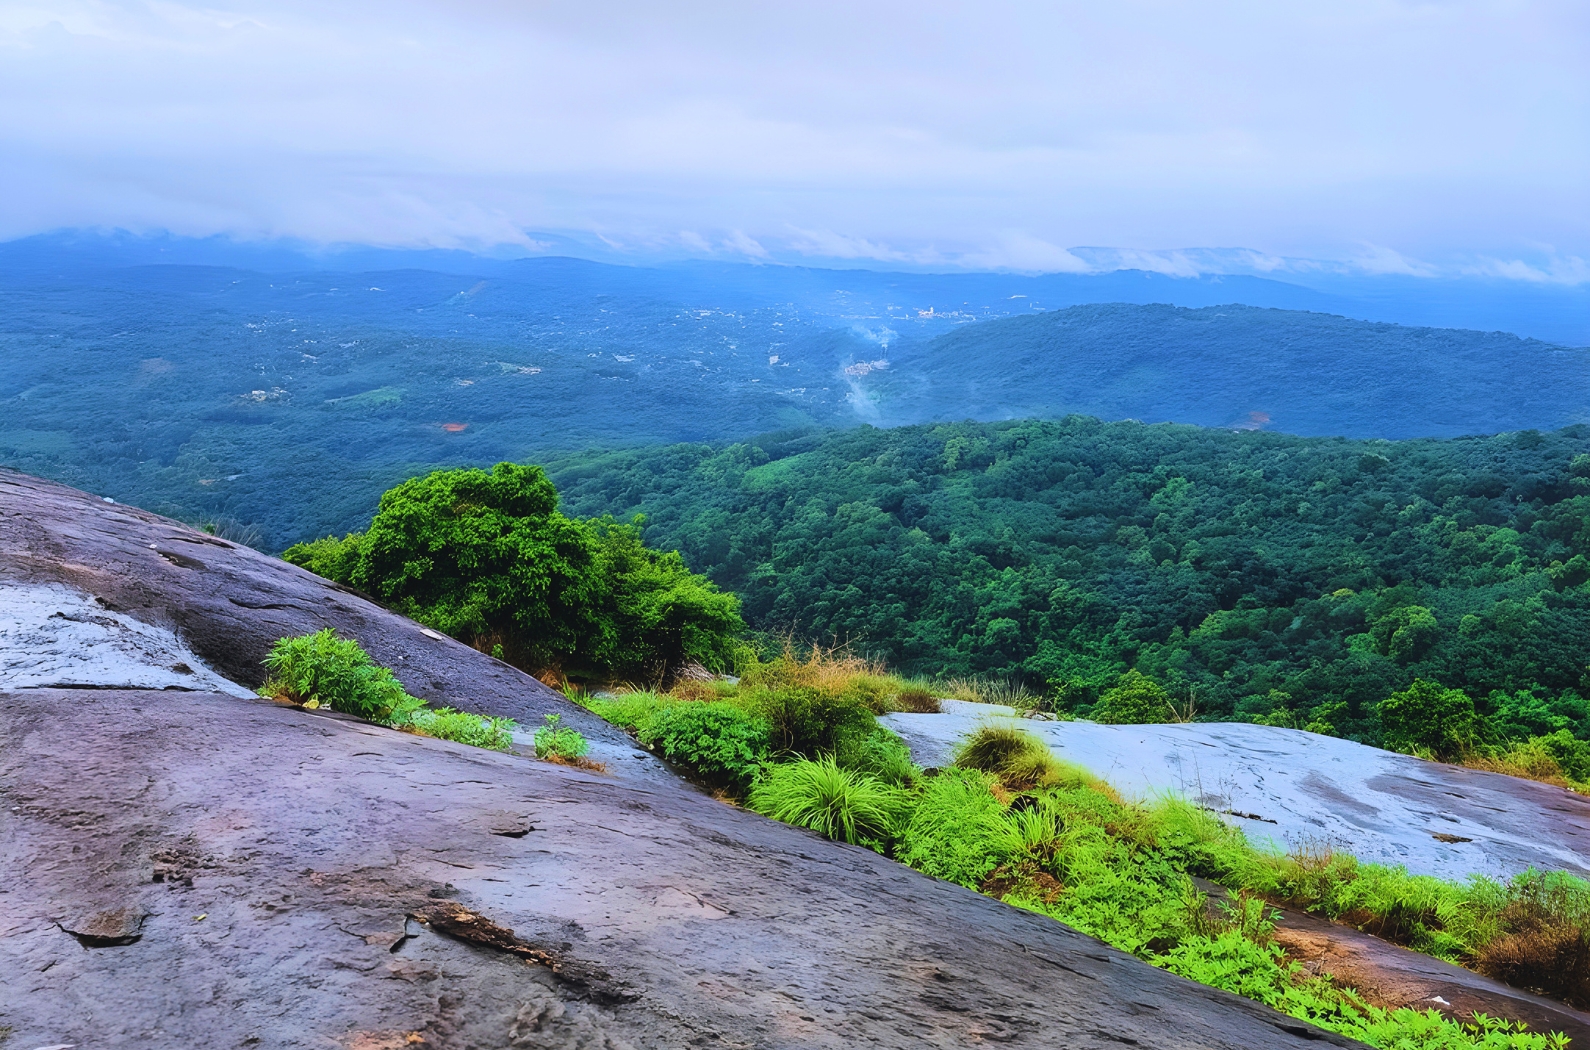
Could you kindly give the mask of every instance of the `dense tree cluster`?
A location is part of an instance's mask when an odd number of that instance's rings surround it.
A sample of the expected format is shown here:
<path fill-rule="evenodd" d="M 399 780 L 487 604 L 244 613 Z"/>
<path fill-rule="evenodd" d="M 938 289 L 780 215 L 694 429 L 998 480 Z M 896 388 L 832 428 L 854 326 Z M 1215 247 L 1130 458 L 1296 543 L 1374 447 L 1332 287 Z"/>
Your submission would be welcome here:
<path fill-rule="evenodd" d="M 664 679 L 689 662 L 720 671 L 731 665 L 742 626 L 736 599 L 687 569 L 678 553 L 652 551 L 641 544 L 639 523 L 622 524 L 606 517 L 580 521 L 558 512 L 558 493 L 540 467 L 500 463 L 489 472 L 474 469 L 441 471 L 406 481 L 386 493 L 368 531 L 295 545 L 283 557 L 323 576 L 359 587 L 413 618 L 536 672 Z"/>
<path fill-rule="evenodd" d="M 728 446 L 688 445 L 583 454 L 550 465 L 570 505 L 588 513 L 646 514 L 646 538 L 740 595 L 751 625 L 855 642 L 911 673 L 1020 675 L 1049 687 L 1072 709 L 1093 705 L 1132 669 L 1203 713 L 1317 728 L 1378 742 L 1380 701 L 1422 679 L 1465 692 L 1502 732 L 1525 737 L 1563 730 L 1590 736 L 1582 679 L 1590 649 L 1590 427 L 1449 440 L 1353 441 L 1070 418 L 785 434 Z"/>

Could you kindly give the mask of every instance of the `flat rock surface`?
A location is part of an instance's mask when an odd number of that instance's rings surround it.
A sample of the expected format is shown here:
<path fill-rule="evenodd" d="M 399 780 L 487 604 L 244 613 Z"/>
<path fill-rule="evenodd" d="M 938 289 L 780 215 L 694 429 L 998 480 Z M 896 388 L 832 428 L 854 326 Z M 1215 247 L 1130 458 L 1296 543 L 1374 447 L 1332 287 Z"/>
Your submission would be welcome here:
<path fill-rule="evenodd" d="M 249 696 L 252 692 L 212 671 L 170 629 L 146 624 L 125 614 L 112 611 L 89 596 L 58 583 L 0 583 L 0 689 L 121 686 L 160 689 L 200 689 Z"/>
<path fill-rule="evenodd" d="M 924 876 L 862 849 L 839 845 L 713 801 L 643 755 L 603 775 L 476 749 L 215 690 L 15 688 L 0 694 L 0 1016 L 14 1047 L 398 1047 L 963 1046 L 994 1042 L 1049 1047 L 1281 1048 L 1344 1043 L 1263 1007 L 1162 973 L 1061 925 Z M 55 585 L 171 635 L 216 673 L 245 687 L 258 684 L 260 659 L 274 638 L 332 625 L 396 668 L 411 689 L 445 704 L 533 721 L 554 710 L 617 753 L 628 740 L 522 674 L 281 562 L 70 489 L 0 473 L 0 581 Z"/>
<path fill-rule="evenodd" d="M 1059 756 L 1089 769 L 1129 796 L 1148 798 L 1164 792 L 1178 793 L 1224 815 L 1257 843 L 1269 841 L 1284 849 L 1330 847 L 1353 853 L 1363 860 L 1402 865 L 1412 872 L 1460 880 L 1475 872 L 1505 879 L 1531 866 L 1590 875 L 1590 798 L 1550 785 L 1413 758 L 1348 741 L 1295 730 L 1239 723 L 1203 723 L 1125 726 L 1018 719 L 1016 723 L 1042 737 Z M 893 714 L 883 720 L 906 740 L 919 764 L 947 765 L 958 742 L 983 722 L 1012 716 L 1010 708 L 946 701 L 942 714 Z"/>

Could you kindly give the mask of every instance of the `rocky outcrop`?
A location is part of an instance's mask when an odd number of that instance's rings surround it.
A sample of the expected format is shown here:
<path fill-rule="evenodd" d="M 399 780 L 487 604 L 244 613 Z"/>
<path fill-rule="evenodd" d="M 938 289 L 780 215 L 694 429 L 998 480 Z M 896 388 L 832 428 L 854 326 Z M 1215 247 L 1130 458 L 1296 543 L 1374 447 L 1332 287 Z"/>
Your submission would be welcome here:
<path fill-rule="evenodd" d="M 15 1047 L 406 1047 L 957 1046 L 991 1043 L 1046 1047 L 1281 1048 L 1346 1042 L 1244 1000 L 1160 972 L 1056 923 L 924 876 L 862 849 L 836 844 L 713 801 L 644 755 L 611 765 L 607 775 L 457 745 L 229 693 L 184 687 L 124 689 L 100 680 L 91 688 L 12 688 L 0 694 L 0 1019 Z M 168 631 L 211 671 L 246 686 L 259 681 L 259 661 L 274 638 L 332 625 L 394 668 L 412 691 L 445 704 L 532 721 L 554 710 L 617 754 L 629 741 L 517 671 L 288 565 L 159 518 L 15 474 L 0 474 L 0 583 L 61 586 L 117 615 Z"/>
<path fill-rule="evenodd" d="M 1411 871 L 1460 881 L 1476 873 L 1505 879 L 1529 867 L 1567 870 L 1590 878 L 1590 798 L 1551 785 L 1414 758 L 1346 740 L 1290 729 L 1240 723 L 1121 725 L 1023 720 L 1018 724 L 1043 738 L 1058 756 L 1086 767 L 1131 797 L 1148 798 L 1170 791 L 1204 805 L 1238 826 L 1256 843 L 1270 843 L 1281 849 L 1341 850 L 1365 860 L 1404 866 Z M 905 738 L 918 762 L 931 766 L 948 764 L 957 743 L 982 722 L 1012 715 L 1011 708 L 947 701 L 941 714 L 891 714 L 883 721 Z"/>

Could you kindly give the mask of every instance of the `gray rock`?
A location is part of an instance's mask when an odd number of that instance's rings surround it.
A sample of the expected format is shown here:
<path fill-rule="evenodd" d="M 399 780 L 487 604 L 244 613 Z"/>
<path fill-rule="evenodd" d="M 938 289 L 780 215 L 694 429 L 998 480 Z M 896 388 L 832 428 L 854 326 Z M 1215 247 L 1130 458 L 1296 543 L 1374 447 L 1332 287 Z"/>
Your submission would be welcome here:
<path fill-rule="evenodd" d="M 1295 730 L 1239 723 L 1203 723 L 1127 726 L 1022 720 L 1012 723 L 1043 738 L 1059 756 L 1089 769 L 1129 796 L 1147 799 L 1170 791 L 1219 812 L 1256 842 L 1284 850 L 1336 848 L 1370 861 L 1405 865 L 1411 872 L 1461 880 L 1474 872 L 1505 879 L 1531 866 L 1590 875 L 1590 799 L 1561 788 L 1512 777 L 1417 759 L 1348 741 Z M 1010 708 L 945 701 L 942 714 L 893 714 L 883 720 L 905 739 L 918 763 L 947 765 L 958 742 L 985 721 L 1012 721 Z"/>
<path fill-rule="evenodd" d="M 992 1041 L 1032 1047 L 1286 1048 L 1345 1042 L 1253 1003 L 1160 972 L 1052 921 L 710 799 L 643 754 L 601 775 L 214 691 L 32 688 L 0 693 L 0 1017 L 15 1046 L 344 1048 L 962 1046 Z M 628 740 L 518 672 L 276 560 L 200 536 L 174 523 L 31 479 L 0 473 L 0 576 L 11 582 L 66 584 L 143 623 L 167 628 L 219 674 L 252 686 L 266 647 L 276 636 L 333 625 L 442 703 L 530 720 L 549 710 L 617 747 Z M 89 948 L 84 932 L 126 943 Z"/>

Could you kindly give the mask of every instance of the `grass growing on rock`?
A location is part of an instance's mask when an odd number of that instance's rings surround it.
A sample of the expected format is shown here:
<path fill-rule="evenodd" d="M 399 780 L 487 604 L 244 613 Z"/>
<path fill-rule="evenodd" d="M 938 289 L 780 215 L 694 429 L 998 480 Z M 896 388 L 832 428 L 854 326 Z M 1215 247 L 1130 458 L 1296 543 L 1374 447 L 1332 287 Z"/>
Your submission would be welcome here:
<path fill-rule="evenodd" d="M 777 820 L 816 831 L 832 839 L 869 846 L 883 852 L 896 835 L 900 816 L 911 807 L 907 793 L 873 776 L 840 766 L 831 756 L 816 760 L 803 760 L 771 767 L 750 792 L 749 807 Z"/>
<path fill-rule="evenodd" d="M 1255 849 L 1241 832 L 1180 798 L 1131 803 L 1086 770 L 1056 758 L 1040 740 L 1013 724 L 989 724 L 964 741 L 953 766 L 930 775 L 913 765 L 903 742 L 876 723 L 875 714 L 917 704 L 901 694 L 914 687 L 866 662 L 818 650 L 800 657 L 787 652 L 747 670 L 738 683 L 691 683 L 673 691 L 576 698 L 692 775 L 766 815 L 884 853 L 919 870 L 1054 918 L 1178 974 L 1258 1000 L 1287 1014 L 1388 1050 L 1561 1050 L 1563 1039 L 1481 1016 L 1461 1023 L 1436 1012 L 1389 1008 L 1305 971 L 1273 941 L 1272 902 L 1291 904 L 1360 926 L 1393 940 L 1576 1003 L 1583 987 L 1571 962 L 1587 943 L 1581 931 L 1590 929 L 1590 884 L 1566 875 L 1529 872 L 1505 884 L 1477 877 L 1459 885 L 1331 853 L 1274 854 Z M 1193 878 L 1209 879 L 1233 893 L 1229 903 L 1213 907 Z"/>
<path fill-rule="evenodd" d="M 302 636 L 278 639 L 264 662 L 270 676 L 260 694 L 313 708 L 324 707 L 380 724 L 487 749 L 506 751 L 512 747 L 513 721 L 428 706 L 425 700 L 408 695 L 391 670 L 374 662 L 356 641 L 338 638 L 330 628 Z"/>

